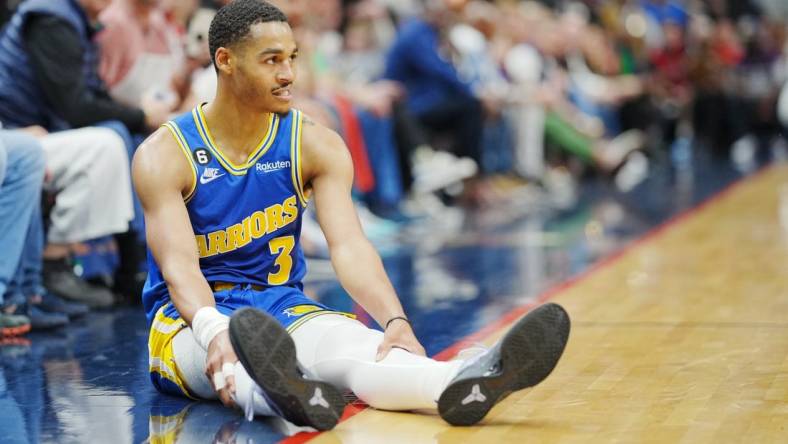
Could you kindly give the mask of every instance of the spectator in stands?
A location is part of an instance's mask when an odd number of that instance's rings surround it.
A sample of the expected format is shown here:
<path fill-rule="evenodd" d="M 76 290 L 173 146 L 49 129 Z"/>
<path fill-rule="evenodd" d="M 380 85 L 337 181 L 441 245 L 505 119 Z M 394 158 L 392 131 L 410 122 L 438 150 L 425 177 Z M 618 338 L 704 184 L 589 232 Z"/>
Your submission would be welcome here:
<path fill-rule="evenodd" d="M 89 126 L 112 120 L 121 121 L 132 132 L 140 133 L 152 128 L 156 128 L 167 119 L 170 110 L 164 102 L 152 102 L 145 110 L 120 104 L 110 98 L 97 74 L 98 50 L 92 39 L 96 31 L 94 23 L 107 4 L 108 0 L 27 0 L 20 5 L 2 37 L 3 43 L 0 54 L 0 118 L 8 127 L 21 127 L 39 125 L 51 131 Z"/>
<path fill-rule="evenodd" d="M 550 188 L 572 180 L 564 168 L 550 169 L 544 165 L 544 144 L 559 149 L 561 154 L 608 175 L 622 167 L 632 152 L 643 144 L 643 136 L 638 132 L 619 133 L 613 130 L 608 133 L 601 119 L 583 112 L 570 100 L 572 89 L 577 97 L 578 84 L 585 83 L 587 90 L 591 90 L 611 103 L 615 102 L 613 96 L 625 94 L 626 89 L 635 89 L 626 85 L 625 79 L 617 79 L 593 73 L 587 65 L 582 54 L 569 51 L 572 41 L 589 39 L 589 34 L 580 29 L 573 31 L 581 36 L 571 38 L 571 31 L 562 26 L 554 12 L 542 7 L 531 6 L 521 12 L 525 26 L 519 42 L 507 51 L 504 63 L 508 77 L 514 86 L 509 96 L 522 102 L 514 116 L 517 120 L 516 128 L 518 137 L 518 168 L 529 177 L 540 179 Z M 627 184 L 633 186 L 636 179 Z"/>
<path fill-rule="evenodd" d="M 14 315 L 18 305 L 24 303 L 24 299 L 13 299 L 6 297 L 10 286 L 14 284 L 20 285 L 22 280 L 20 266 L 20 261 L 27 243 L 28 236 L 34 229 L 32 222 L 41 215 L 38 212 L 44 173 L 44 153 L 34 139 L 23 135 L 0 130 L 0 241 L 5 249 L 0 257 L 0 322 L 0 337 L 21 334 L 30 329 L 30 319 L 25 316 Z"/>
<path fill-rule="evenodd" d="M 93 308 L 104 308 L 113 304 L 115 298 L 110 291 L 100 286 L 90 285 L 75 276 L 69 258 L 73 245 L 93 239 L 127 232 L 134 213 L 129 169 L 125 145 L 121 137 L 112 129 L 101 127 L 88 127 L 47 134 L 44 130 L 39 129 L 38 136 L 45 153 L 48 173 L 45 190 L 56 196 L 49 217 L 48 243 L 44 251 L 44 283 L 53 293 L 72 301 L 82 302 Z"/>
<path fill-rule="evenodd" d="M 451 60 L 452 55 L 447 41 L 444 36 L 466 4 L 466 0 L 426 0 L 424 18 L 413 18 L 403 24 L 387 55 L 385 73 L 385 78 L 401 82 L 407 93 L 407 103 L 410 110 L 430 132 L 445 132 L 451 135 L 455 154 L 471 158 L 479 164 L 481 160 L 480 149 L 484 117 L 483 104 L 484 97 L 477 97 L 470 84 L 461 78 Z"/>
<path fill-rule="evenodd" d="M 179 105 L 188 89 L 188 82 L 185 81 L 191 74 L 186 58 L 183 40 L 176 25 L 169 22 L 165 15 L 165 11 L 159 3 L 146 0 L 113 0 L 110 6 L 98 16 L 103 27 L 96 39 L 100 47 L 99 75 L 109 88 L 110 96 L 120 102 L 130 106 L 141 106 L 151 100 L 161 100 L 174 109 Z"/>
<path fill-rule="evenodd" d="M 32 329 L 37 330 L 59 327 L 68 323 L 69 318 L 85 314 L 89 310 L 84 305 L 66 302 L 47 292 L 42 285 L 42 257 L 44 242 L 40 203 L 41 195 L 41 186 L 37 163 L 39 158 L 44 161 L 46 153 L 31 134 L 41 133 L 39 128 L 29 128 L 19 131 L 0 131 L 0 142 L 9 162 L 5 184 L 0 195 L 0 230 L 13 238 L 3 239 L 5 245 L 11 248 L 11 252 L 0 261 L 0 304 L 5 298 L 5 315 L 28 317 Z M 8 280 L 8 272 L 16 270 L 12 278 Z"/>
<path fill-rule="evenodd" d="M 98 14 L 109 4 L 108 0 L 27 0 L 21 4 L 0 38 L 0 118 L 9 129 L 38 125 L 50 132 L 116 122 L 108 125 L 122 136 L 130 155 L 135 147 L 130 133 L 144 133 L 166 121 L 171 107 L 163 101 L 152 100 L 144 104 L 142 109 L 121 104 L 111 99 L 97 74 L 98 50 L 93 40 Z M 121 261 L 115 287 L 120 291 L 128 289 L 134 295 L 142 286 L 137 271 L 141 257 L 136 232 L 129 231 L 117 238 L 121 254 Z M 141 231 L 140 220 L 134 227 Z"/>
<path fill-rule="evenodd" d="M 0 260 L 0 336 L 20 334 L 32 328 L 36 330 L 59 327 L 68 323 L 69 317 L 87 313 L 87 307 L 77 304 L 69 304 L 46 292 L 42 285 L 41 269 L 42 265 L 43 234 L 40 203 L 42 181 L 44 173 L 44 152 L 35 139 L 22 131 L 0 131 L 0 240 L 6 249 Z"/>
<path fill-rule="evenodd" d="M 43 283 L 54 295 L 41 291 L 40 285 L 24 287 L 24 297 L 34 297 L 29 302 L 48 312 L 55 312 L 72 316 L 83 314 L 85 309 L 60 300 L 55 295 L 96 308 L 107 307 L 113 304 L 114 296 L 105 288 L 91 285 L 76 277 L 68 260 L 72 245 L 95 238 L 123 232 L 127 229 L 133 214 L 126 150 L 120 137 L 110 129 L 93 127 L 50 133 L 39 127 L 28 127 L 17 131 L 7 131 L 3 133 L 17 145 L 30 146 L 44 151 L 47 174 L 43 189 L 56 196 L 49 212 L 48 244 L 44 249 L 40 209 L 37 208 L 38 229 L 32 229 L 26 244 L 32 248 L 31 253 L 24 256 L 28 275 L 35 275 L 35 282 L 41 281 L 41 257 L 43 253 L 45 268 Z M 42 316 L 33 316 L 33 326 L 45 324 Z M 37 140 L 30 140 L 30 135 L 34 136 Z"/>

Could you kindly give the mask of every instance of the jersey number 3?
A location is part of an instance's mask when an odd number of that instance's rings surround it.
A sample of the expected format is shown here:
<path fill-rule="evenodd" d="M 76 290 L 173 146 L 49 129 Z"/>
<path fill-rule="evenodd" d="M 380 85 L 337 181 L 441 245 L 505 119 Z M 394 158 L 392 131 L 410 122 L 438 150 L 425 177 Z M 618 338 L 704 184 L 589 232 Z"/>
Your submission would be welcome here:
<path fill-rule="evenodd" d="M 289 281 L 293 265 L 293 260 L 291 254 L 295 244 L 294 236 L 284 236 L 273 239 L 269 242 L 269 248 L 272 255 L 276 255 L 275 264 L 278 268 L 277 272 L 268 274 L 268 285 L 282 285 Z"/>

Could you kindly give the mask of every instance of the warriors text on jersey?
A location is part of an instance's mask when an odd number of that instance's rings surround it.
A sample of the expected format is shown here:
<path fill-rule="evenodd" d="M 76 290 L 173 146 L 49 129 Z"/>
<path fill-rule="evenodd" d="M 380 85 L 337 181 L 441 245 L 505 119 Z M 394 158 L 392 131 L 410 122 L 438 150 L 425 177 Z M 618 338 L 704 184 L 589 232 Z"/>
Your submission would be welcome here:
<path fill-rule="evenodd" d="M 201 270 L 207 281 L 256 286 L 264 288 L 276 286 L 295 286 L 299 288 L 306 271 L 305 261 L 299 243 L 302 211 L 306 204 L 300 170 L 300 147 L 302 116 L 300 111 L 292 110 L 286 115 L 271 115 L 266 134 L 244 164 L 235 165 L 214 142 L 201 106 L 165 125 L 175 138 L 192 168 L 193 187 L 185 198 L 186 206 L 195 236 Z M 143 293 L 143 303 L 150 322 L 158 309 L 169 301 L 169 294 L 160 270 L 148 251 L 149 274 Z"/>

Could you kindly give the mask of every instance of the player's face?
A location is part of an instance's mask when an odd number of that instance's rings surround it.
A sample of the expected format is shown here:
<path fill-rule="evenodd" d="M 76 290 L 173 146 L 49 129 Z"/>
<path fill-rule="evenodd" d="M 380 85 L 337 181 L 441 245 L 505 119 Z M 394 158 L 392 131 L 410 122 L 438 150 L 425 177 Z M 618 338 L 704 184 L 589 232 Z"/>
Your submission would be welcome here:
<path fill-rule="evenodd" d="M 296 78 L 295 64 L 299 52 L 290 26 L 284 22 L 268 22 L 254 25 L 251 29 L 251 35 L 237 54 L 237 63 L 232 82 L 236 97 L 248 105 L 266 112 L 286 113 L 290 110 L 292 98 L 291 87 Z"/>

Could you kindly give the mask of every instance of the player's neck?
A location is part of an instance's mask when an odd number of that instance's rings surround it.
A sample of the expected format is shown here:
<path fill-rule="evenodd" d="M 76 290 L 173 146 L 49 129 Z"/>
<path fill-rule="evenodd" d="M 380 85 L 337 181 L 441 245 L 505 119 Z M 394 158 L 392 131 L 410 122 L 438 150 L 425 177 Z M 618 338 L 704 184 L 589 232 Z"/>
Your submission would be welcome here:
<path fill-rule="evenodd" d="M 218 94 L 216 99 L 203 108 L 207 125 L 214 140 L 226 156 L 230 156 L 232 161 L 239 164 L 243 163 L 254 150 L 265 135 L 272 117 L 272 113 L 260 112 L 244 106 L 236 101 Z"/>

